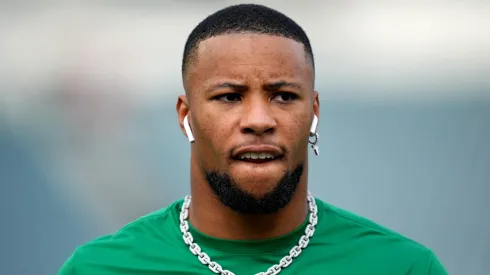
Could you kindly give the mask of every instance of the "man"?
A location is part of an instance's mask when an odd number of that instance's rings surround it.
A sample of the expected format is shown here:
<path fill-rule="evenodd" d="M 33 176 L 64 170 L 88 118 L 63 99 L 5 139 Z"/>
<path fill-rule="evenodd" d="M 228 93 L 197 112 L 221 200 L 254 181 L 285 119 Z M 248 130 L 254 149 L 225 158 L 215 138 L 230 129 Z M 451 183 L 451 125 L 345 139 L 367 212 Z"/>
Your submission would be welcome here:
<path fill-rule="evenodd" d="M 182 71 L 185 94 L 178 98 L 177 109 L 180 127 L 191 143 L 191 195 L 129 224 L 114 234 L 100 238 L 78 248 L 58 274 L 96 275 L 155 274 L 309 274 L 438 275 L 446 272 L 433 253 L 423 246 L 361 217 L 335 207 L 311 196 L 307 190 L 308 172 L 308 143 L 317 154 L 319 105 L 318 94 L 314 89 L 314 57 L 307 35 L 296 23 L 281 13 L 260 5 L 236 5 L 221 10 L 205 19 L 192 31 L 185 46 Z"/>

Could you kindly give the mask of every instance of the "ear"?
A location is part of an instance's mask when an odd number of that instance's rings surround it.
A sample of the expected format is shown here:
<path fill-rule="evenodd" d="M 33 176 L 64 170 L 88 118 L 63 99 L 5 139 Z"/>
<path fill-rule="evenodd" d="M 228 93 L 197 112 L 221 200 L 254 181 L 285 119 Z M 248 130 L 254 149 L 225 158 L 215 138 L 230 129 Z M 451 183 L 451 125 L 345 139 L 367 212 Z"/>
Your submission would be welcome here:
<path fill-rule="evenodd" d="M 191 131 L 188 135 L 187 132 L 190 131 L 190 127 L 191 128 L 190 124 L 191 122 L 190 111 L 187 97 L 184 95 L 180 95 L 178 98 L 177 104 L 176 105 L 176 109 L 178 117 L 179 124 L 182 132 L 189 140 L 193 139 L 192 133 Z M 187 121 L 184 120 L 187 118 Z M 189 129 L 185 129 L 188 127 Z"/>
<path fill-rule="evenodd" d="M 320 110 L 319 93 L 316 91 L 314 91 L 313 102 L 313 112 L 316 117 L 316 121 L 317 125 L 320 117 Z M 317 126 L 314 127 L 317 128 Z M 316 129 L 315 130 L 316 132 Z"/>

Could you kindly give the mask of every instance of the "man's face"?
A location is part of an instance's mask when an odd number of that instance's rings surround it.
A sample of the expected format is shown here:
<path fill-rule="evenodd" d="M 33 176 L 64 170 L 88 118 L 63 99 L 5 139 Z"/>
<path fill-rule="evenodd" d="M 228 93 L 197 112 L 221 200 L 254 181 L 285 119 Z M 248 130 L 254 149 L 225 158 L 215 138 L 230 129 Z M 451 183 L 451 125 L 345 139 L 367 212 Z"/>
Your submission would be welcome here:
<path fill-rule="evenodd" d="M 214 190 L 225 204 L 232 206 L 240 202 L 258 203 L 264 200 L 280 199 L 287 203 L 283 197 L 292 196 L 301 176 L 303 166 L 306 162 L 309 132 L 314 113 L 319 116 L 318 95 L 313 89 L 314 75 L 311 62 L 307 57 L 303 44 L 283 37 L 255 34 L 231 34 L 214 37 L 201 42 L 197 50 L 196 58 L 188 68 L 184 81 L 187 97 L 181 96 L 177 105 L 181 125 L 185 115 L 189 115 L 189 120 L 195 139 L 192 150 L 193 164 L 199 167 Z M 258 210 L 234 209 L 240 211 L 253 212 Z M 269 208 L 268 212 L 278 210 Z"/>

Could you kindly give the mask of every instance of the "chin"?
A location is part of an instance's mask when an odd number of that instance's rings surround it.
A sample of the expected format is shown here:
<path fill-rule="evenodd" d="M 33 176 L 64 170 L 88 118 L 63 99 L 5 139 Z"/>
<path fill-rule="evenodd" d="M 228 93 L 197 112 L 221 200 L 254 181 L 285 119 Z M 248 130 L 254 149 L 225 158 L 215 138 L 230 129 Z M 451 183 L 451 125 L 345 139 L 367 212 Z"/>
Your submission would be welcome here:
<path fill-rule="evenodd" d="M 236 165 L 232 165 L 226 173 L 210 170 L 206 170 L 206 180 L 212 189 L 223 204 L 240 213 L 272 213 L 284 207 L 292 198 L 300 181 L 301 176 L 303 172 L 303 164 L 299 164 L 294 170 L 289 171 L 284 163 L 277 162 L 273 163 L 256 165 L 257 164 L 241 163 Z"/>
<path fill-rule="evenodd" d="M 274 191 L 277 187 L 280 179 L 275 179 L 277 180 L 263 181 L 245 181 L 245 182 L 237 180 L 235 182 L 236 185 L 239 189 L 252 196 L 256 199 L 260 199 L 264 198 L 267 194 L 269 194 Z"/>
<path fill-rule="evenodd" d="M 284 176 L 286 172 L 282 171 L 256 171 L 252 172 L 248 171 L 241 171 L 238 173 L 231 173 L 231 177 L 238 188 L 253 196 L 257 198 L 261 198 L 276 189 L 279 183 Z"/>

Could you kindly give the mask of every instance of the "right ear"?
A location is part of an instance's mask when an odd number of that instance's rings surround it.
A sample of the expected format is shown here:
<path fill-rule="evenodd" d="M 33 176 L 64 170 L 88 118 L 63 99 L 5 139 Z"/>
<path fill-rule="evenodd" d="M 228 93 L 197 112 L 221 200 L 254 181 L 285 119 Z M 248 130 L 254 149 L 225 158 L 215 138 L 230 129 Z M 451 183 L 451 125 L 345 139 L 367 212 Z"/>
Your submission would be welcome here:
<path fill-rule="evenodd" d="M 183 124 L 185 132 L 187 136 L 190 143 L 193 143 L 194 141 L 194 139 L 192 131 L 190 127 L 190 125 L 188 121 L 188 117 L 187 114 L 184 118 Z"/>
<path fill-rule="evenodd" d="M 184 95 L 179 95 L 178 100 L 176 105 L 176 109 L 180 126 L 181 130 L 187 137 L 191 143 L 194 142 L 194 138 L 190 124 L 190 111 L 187 97 Z"/>

